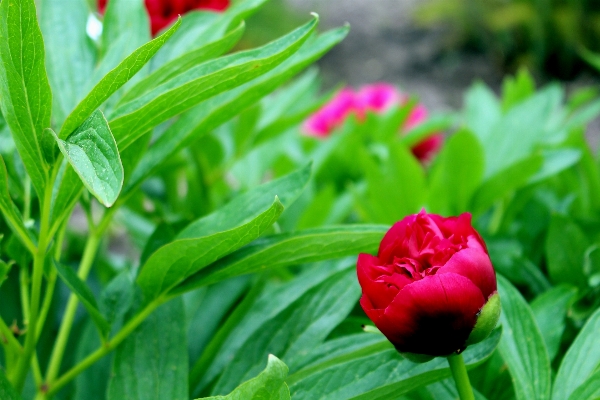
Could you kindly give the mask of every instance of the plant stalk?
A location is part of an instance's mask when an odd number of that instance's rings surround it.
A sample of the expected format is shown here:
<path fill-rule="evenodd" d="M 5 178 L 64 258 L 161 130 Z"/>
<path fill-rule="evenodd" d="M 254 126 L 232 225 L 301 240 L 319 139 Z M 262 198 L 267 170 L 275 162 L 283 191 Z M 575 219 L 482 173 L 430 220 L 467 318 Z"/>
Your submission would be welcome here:
<path fill-rule="evenodd" d="M 453 354 L 447 357 L 454 380 L 461 400 L 475 400 L 474 394 L 470 383 L 467 371 L 462 354 Z"/>

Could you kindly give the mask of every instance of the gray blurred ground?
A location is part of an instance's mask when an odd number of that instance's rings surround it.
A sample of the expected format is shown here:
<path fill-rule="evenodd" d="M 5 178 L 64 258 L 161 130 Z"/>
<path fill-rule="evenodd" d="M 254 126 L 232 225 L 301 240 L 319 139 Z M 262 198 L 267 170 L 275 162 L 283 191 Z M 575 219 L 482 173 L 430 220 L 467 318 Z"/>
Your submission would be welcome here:
<path fill-rule="evenodd" d="M 462 106 L 464 91 L 476 80 L 482 80 L 498 93 L 504 72 L 484 55 L 464 52 L 451 52 L 443 47 L 445 36 L 449 33 L 443 28 L 425 29 L 416 25 L 412 18 L 417 7 L 427 0 L 285 0 L 295 10 L 301 13 L 316 12 L 321 16 L 321 29 L 336 27 L 348 22 L 351 26 L 350 35 L 323 58 L 320 62 L 326 85 L 330 87 L 340 83 L 345 83 L 355 87 L 368 82 L 384 81 L 396 84 L 406 91 L 416 95 L 432 111 L 458 110 Z M 596 119 L 589 127 L 587 134 L 591 147 L 595 150 L 600 142 L 600 120 Z M 591 76 L 583 76 L 566 84 L 568 92 L 586 85 L 598 85 L 598 78 Z"/>

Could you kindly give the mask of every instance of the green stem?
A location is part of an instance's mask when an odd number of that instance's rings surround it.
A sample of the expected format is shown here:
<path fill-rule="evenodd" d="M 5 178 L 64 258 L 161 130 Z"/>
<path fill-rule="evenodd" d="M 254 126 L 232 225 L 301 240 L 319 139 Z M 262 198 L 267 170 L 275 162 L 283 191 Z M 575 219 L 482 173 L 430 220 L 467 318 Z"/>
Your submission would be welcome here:
<path fill-rule="evenodd" d="M 462 354 L 453 354 L 447 357 L 453 377 L 455 381 L 459 396 L 461 400 L 475 400 L 472 388 L 470 383 L 465 364 L 463 359 Z"/>
<path fill-rule="evenodd" d="M 2 343 L 8 348 L 19 354 L 23 353 L 23 348 L 16 338 L 14 337 L 13 333 L 0 316 L 0 333 L 2 336 Z"/>
<path fill-rule="evenodd" d="M 22 311 L 23 323 L 24 325 L 28 325 L 30 314 L 30 307 L 29 303 L 30 295 L 29 288 L 30 282 L 29 269 L 28 271 L 29 266 L 27 265 L 25 266 L 20 266 L 20 272 L 19 276 L 20 284 L 20 291 Z"/>
<path fill-rule="evenodd" d="M 47 387 L 46 397 L 51 397 L 59 390 L 78 375 L 113 350 L 135 330 L 155 309 L 167 300 L 161 296 L 150 303 L 139 313 L 132 318 L 116 335 L 95 351 L 60 377 L 55 382 L 48 382 Z"/>
<path fill-rule="evenodd" d="M 75 294 L 71 294 L 69 298 L 58 334 L 51 356 L 46 374 L 46 382 L 52 382 L 58 374 L 62 360 L 67 344 L 79 301 Z M 88 237 L 78 272 L 78 276 L 82 281 L 86 280 L 92 266 L 101 239 L 95 230 Z"/>
<path fill-rule="evenodd" d="M 29 304 L 29 319 L 23 355 L 19 360 L 17 367 L 13 376 L 13 383 L 18 392 L 22 391 L 35 348 L 37 341 L 37 328 L 44 266 L 48 244 L 49 244 L 52 238 L 48 236 L 49 230 L 50 216 L 53 182 L 48 182 L 45 189 L 44 197 L 41 203 L 42 207 L 42 211 L 40 217 L 41 222 L 38 246 L 34 255 L 33 274 L 31 290 L 31 300 Z"/>

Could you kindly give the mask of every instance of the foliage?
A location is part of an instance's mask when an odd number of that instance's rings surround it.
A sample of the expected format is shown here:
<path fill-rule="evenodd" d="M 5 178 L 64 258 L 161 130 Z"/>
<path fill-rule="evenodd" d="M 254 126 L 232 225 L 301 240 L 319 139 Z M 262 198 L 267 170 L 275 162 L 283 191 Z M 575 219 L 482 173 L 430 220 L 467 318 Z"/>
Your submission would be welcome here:
<path fill-rule="evenodd" d="M 295 30 L 256 49 L 228 53 L 243 34 L 244 20 L 264 4 L 264 0 L 240 0 L 224 13 L 190 12 L 152 41 L 141 1 L 110 0 L 99 40 L 88 38 L 83 21 L 89 14 L 87 1 L 43 1 L 38 11 L 33 0 L 1 0 L 0 5 L 0 178 L 1 241 L 0 286 L 0 397 L 11 399 L 154 399 L 204 398 L 327 399 L 453 398 L 447 362 L 440 357 L 419 365 L 401 357 L 383 337 L 360 329 L 368 320 L 356 305 L 361 292 L 354 272 L 357 252 L 374 252 L 389 224 L 422 208 L 446 215 L 469 211 L 483 236 L 501 281 L 502 323 L 485 341 L 469 347 L 463 354 L 480 399 L 568 398 L 593 398 L 598 394 L 599 280 L 600 166 L 584 140 L 584 126 L 600 112 L 600 101 L 592 91 L 565 98 L 563 89 L 555 84 L 537 90 L 526 72 L 506 80 L 501 99 L 480 82 L 468 90 L 462 113 L 434 116 L 402 135 L 398 132 L 417 100 L 413 99 L 384 113 L 349 119 L 325 140 L 302 134 L 301 122 L 332 96 L 319 94 L 318 72 L 306 68 L 346 36 L 347 27 L 316 34 L 317 16 Z M 409 152 L 413 145 L 442 130 L 452 131 L 438 156 L 424 166 Z"/>

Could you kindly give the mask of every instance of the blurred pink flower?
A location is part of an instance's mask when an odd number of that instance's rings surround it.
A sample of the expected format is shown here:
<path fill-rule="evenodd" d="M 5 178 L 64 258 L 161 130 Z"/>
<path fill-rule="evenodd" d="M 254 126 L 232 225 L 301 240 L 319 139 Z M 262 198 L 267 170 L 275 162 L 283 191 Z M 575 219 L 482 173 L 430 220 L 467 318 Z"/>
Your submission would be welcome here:
<path fill-rule="evenodd" d="M 304 130 L 310 135 L 320 137 L 325 137 L 332 133 L 332 131 L 343 123 L 349 114 L 357 110 L 355 94 L 351 88 L 344 88 L 328 103 L 308 118 L 304 124 Z"/>
<path fill-rule="evenodd" d="M 359 120 L 363 120 L 369 110 L 379 114 L 386 112 L 393 107 L 399 107 L 407 102 L 408 96 L 398 90 L 396 86 L 381 82 L 362 86 L 356 93 L 350 88 L 344 88 L 328 103 L 306 120 L 303 127 L 305 132 L 309 135 L 322 138 L 329 136 L 336 128 L 340 127 L 351 113 L 355 114 Z M 428 162 L 439 150 L 443 141 L 443 134 L 435 133 L 413 147 L 412 152 L 421 162 Z M 403 135 L 425 121 L 428 117 L 428 111 L 420 102 L 411 111 L 401 129 Z"/>

